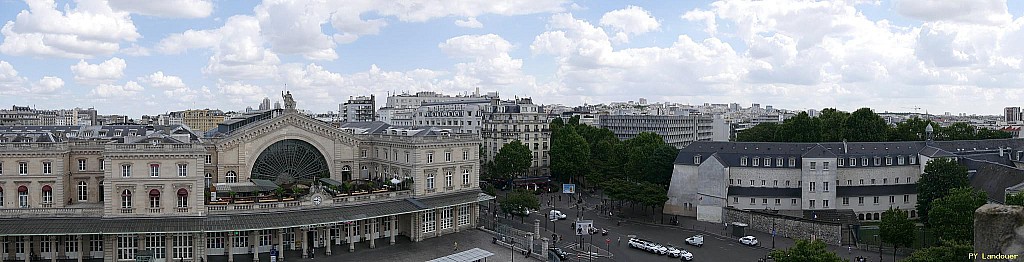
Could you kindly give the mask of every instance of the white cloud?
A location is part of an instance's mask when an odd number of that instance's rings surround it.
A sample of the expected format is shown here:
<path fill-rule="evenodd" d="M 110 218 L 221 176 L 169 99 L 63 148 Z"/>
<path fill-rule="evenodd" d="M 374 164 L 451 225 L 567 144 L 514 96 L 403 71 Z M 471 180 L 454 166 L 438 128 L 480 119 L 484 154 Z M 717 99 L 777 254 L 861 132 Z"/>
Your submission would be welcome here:
<path fill-rule="evenodd" d="M 455 57 L 492 57 L 507 53 L 512 49 L 512 44 L 496 34 L 488 34 L 486 35 L 464 35 L 451 38 L 438 45 L 441 50 L 450 56 Z"/>
<path fill-rule="evenodd" d="M 652 16 L 650 12 L 646 11 L 642 7 L 630 5 L 623 9 L 614 10 L 606 13 L 600 18 L 600 24 L 614 29 L 625 34 L 617 37 L 623 42 L 629 41 L 626 35 L 637 35 L 658 30 L 660 26 L 660 22 Z"/>
<path fill-rule="evenodd" d="M 101 84 L 97 86 L 92 90 L 90 94 L 98 98 L 104 99 L 107 98 L 130 98 L 134 96 L 145 89 L 135 81 L 128 81 L 123 85 L 105 84 Z"/>
<path fill-rule="evenodd" d="M 169 75 L 165 75 L 161 70 L 147 76 L 143 77 L 139 77 L 139 81 L 148 85 L 152 87 L 158 88 L 169 89 L 180 89 L 188 87 L 184 83 L 180 77 Z"/>
<path fill-rule="evenodd" d="M 124 74 L 124 70 L 127 66 L 125 60 L 117 57 L 115 57 L 98 64 L 88 64 L 85 60 L 81 60 L 75 65 L 71 65 L 71 70 L 74 74 L 75 81 L 77 82 L 89 84 L 112 83 L 120 79 Z"/>
<path fill-rule="evenodd" d="M 62 78 L 50 76 L 42 77 L 39 81 L 33 83 L 31 90 L 34 93 L 42 93 L 51 94 L 57 91 L 64 86 L 64 82 Z"/>
<path fill-rule="evenodd" d="M 217 87 L 217 92 L 219 96 L 227 99 L 229 103 L 236 106 L 240 106 L 258 101 L 259 101 L 263 98 L 268 96 L 264 89 L 260 86 L 244 83 L 240 81 L 230 81 L 218 80 Z"/>
<path fill-rule="evenodd" d="M 483 24 L 480 22 L 474 17 L 470 17 L 465 20 L 457 20 L 454 22 L 456 26 L 468 28 L 482 28 Z"/>
<path fill-rule="evenodd" d="M 693 22 L 698 21 L 704 22 L 706 27 L 705 32 L 712 36 L 717 35 L 718 27 L 714 12 L 698 9 L 697 9 L 686 12 L 680 17 L 685 20 Z"/>
<path fill-rule="evenodd" d="M 52 76 L 43 76 L 40 80 L 30 83 L 26 77 L 19 76 L 19 74 L 11 64 L 5 61 L 0 60 L 0 94 L 5 95 L 10 95 L 30 93 L 44 95 L 52 95 L 63 87 L 64 82 L 61 78 Z"/>
<path fill-rule="evenodd" d="M 101 55 L 108 55 L 117 51 L 123 41 L 133 42 L 140 37 L 128 13 L 112 10 L 103 0 L 80 0 L 74 8 L 65 7 L 63 11 L 57 9 L 52 0 L 28 0 L 29 9 L 21 11 L 13 21 L 8 21 L 0 30 L 4 37 L 3 43 L 0 43 L 0 52 L 11 55 L 49 56 L 75 58 L 85 58 Z"/>
<path fill-rule="evenodd" d="M 208 0 L 172 0 L 150 1 L 116 0 L 108 0 L 111 7 L 121 10 L 144 15 L 175 18 L 200 18 L 207 17 L 213 12 L 213 4 Z"/>
<path fill-rule="evenodd" d="M 1006 0 L 894 0 L 893 4 L 897 12 L 901 14 L 909 17 L 931 22 L 936 21 L 945 21 L 963 23 L 993 25 L 1002 25 L 1010 22 L 1014 18 L 1008 11 Z"/>
<path fill-rule="evenodd" d="M 200 48 L 213 50 L 213 54 L 209 57 L 207 66 L 202 69 L 204 73 L 230 79 L 265 79 L 274 77 L 277 73 L 277 66 L 281 62 L 276 54 L 266 48 L 260 29 L 259 22 L 256 18 L 249 16 L 233 16 L 227 20 L 221 28 L 206 30 L 189 30 L 180 34 L 171 35 L 161 40 L 156 49 L 169 54 L 176 54 L 187 50 Z"/>

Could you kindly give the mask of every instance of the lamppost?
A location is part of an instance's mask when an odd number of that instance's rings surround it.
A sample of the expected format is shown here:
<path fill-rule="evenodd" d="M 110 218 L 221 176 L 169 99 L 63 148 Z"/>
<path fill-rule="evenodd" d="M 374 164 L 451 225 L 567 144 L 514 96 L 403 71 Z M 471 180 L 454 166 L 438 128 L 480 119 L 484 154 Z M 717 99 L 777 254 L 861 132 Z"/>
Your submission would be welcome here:
<path fill-rule="evenodd" d="M 879 235 L 875 234 L 874 237 L 879 246 L 879 261 L 882 261 L 882 250 L 881 241 L 879 239 Z"/>
<path fill-rule="evenodd" d="M 776 227 L 776 220 L 773 216 L 772 234 L 772 249 L 775 249 L 775 245 Z"/>
<path fill-rule="evenodd" d="M 515 242 L 514 238 L 510 237 L 509 236 L 510 252 L 510 258 L 511 262 L 514 262 L 514 255 L 515 251 L 514 248 Z"/>

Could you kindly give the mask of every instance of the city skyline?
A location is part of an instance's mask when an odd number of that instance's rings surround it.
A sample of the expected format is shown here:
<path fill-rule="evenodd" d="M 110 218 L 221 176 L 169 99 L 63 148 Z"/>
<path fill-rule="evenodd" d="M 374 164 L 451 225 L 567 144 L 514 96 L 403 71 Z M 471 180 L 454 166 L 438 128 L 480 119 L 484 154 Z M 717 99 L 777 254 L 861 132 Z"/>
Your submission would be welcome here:
<path fill-rule="evenodd" d="M 134 116 L 200 108 L 238 111 L 258 106 L 265 96 L 279 102 L 279 91 L 291 89 L 301 109 L 317 112 L 334 111 L 351 96 L 427 91 L 449 94 L 496 91 L 504 98 L 529 95 L 539 104 L 583 105 L 645 99 L 652 102 L 759 104 L 794 110 L 834 107 L 848 112 L 867 106 L 879 112 L 915 112 L 1000 115 L 1004 107 L 1016 106 L 1024 90 L 1013 85 L 1024 78 L 1019 71 L 1024 55 L 1012 45 L 1024 37 L 1024 4 L 1004 1 L 849 1 L 772 3 L 727 1 L 674 2 L 508 1 L 497 4 L 428 1 L 400 4 L 373 1 L 338 4 L 300 1 L 226 2 L 183 0 L 139 4 L 121 0 L 39 1 L 0 0 L 0 20 L 6 21 L 0 33 L 0 104 L 48 108 L 94 107 L 101 112 Z"/>

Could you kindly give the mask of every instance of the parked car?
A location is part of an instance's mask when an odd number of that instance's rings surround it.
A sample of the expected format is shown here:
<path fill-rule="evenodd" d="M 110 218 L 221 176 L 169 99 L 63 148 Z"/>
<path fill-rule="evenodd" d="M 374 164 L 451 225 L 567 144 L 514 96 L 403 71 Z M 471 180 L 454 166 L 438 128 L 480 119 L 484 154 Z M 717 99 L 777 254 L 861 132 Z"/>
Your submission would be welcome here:
<path fill-rule="evenodd" d="M 642 246 L 647 243 L 646 242 L 646 241 L 636 238 L 630 238 L 628 241 L 628 245 L 633 248 L 636 248 L 641 249 L 641 245 Z"/>
<path fill-rule="evenodd" d="M 689 261 L 693 260 L 693 254 L 685 250 L 680 249 L 681 253 L 680 258 L 681 256 L 681 260 L 685 261 Z"/>
<path fill-rule="evenodd" d="M 651 243 L 651 252 L 660 255 L 666 255 L 668 250 L 668 249 L 660 244 L 656 243 Z"/>
<path fill-rule="evenodd" d="M 549 219 L 553 219 L 564 220 L 567 218 L 567 215 L 558 210 L 551 210 L 549 213 Z"/>
<path fill-rule="evenodd" d="M 667 250 L 666 255 L 669 257 L 673 258 L 677 258 L 681 256 L 682 255 L 682 251 L 670 245 L 665 246 L 665 247 Z"/>
<path fill-rule="evenodd" d="M 568 259 L 569 254 L 561 249 L 557 247 L 551 247 L 553 248 L 548 248 L 559 257 L 559 259 L 563 260 L 563 261 Z"/>
<path fill-rule="evenodd" d="M 741 244 L 752 246 L 756 246 L 758 243 L 757 239 L 753 236 L 745 236 L 739 239 L 739 240 Z"/>
<path fill-rule="evenodd" d="M 703 244 L 703 236 L 701 235 L 696 235 L 686 239 L 685 241 L 687 244 L 696 246 L 701 247 Z"/>

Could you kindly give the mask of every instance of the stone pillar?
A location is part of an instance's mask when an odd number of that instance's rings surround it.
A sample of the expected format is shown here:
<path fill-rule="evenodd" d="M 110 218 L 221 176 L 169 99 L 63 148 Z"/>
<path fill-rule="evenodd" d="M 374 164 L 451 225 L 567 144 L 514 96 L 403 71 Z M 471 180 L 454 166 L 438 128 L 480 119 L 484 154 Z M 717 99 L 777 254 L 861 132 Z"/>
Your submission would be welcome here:
<path fill-rule="evenodd" d="M 259 238 L 261 235 L 259 230 L 254 230 L 250 231 L 250 237 L 249 241 L 250 243 L 250 247 L 252 248 L 251 252 L 253 255 L 253 260 L 254 262 L 258 262 L 259 260 Z"/>
<path fill-rule="evenodd" d="M 336 224 L 331 227 L 332 234 L 331 232 L 331 235 L 336 238 L 334 238 L 334 244 L 340 246 L 342 241 L 341 232 L 341 226 L 340 224 Z M 336 228 L 337 230 L 338 228 L 337 232 L 334 232 Z"/>
<path fill-rule="evenodd" d="M 32 254 L 35 254 L 35 250 L 37 247 L 32 241 L 32 237 L 30 236 L 23 236 L 23 242 L 28 246 L 25 254 L 25 260 L 26 262 L 30 262 L 31 260 Z"/>
<path fill-rule="evenodd" d="M 533 231 L 533 236 L 535 237 L 539 237 L 541 236 L 540 231 L 540 221 L 536 219 L 534 220 Z"/>
<path fill-rule="evenodd" d="M 141 234 L 137 234 L 136 239 L 138 244 L 137 245 L 138 249 L 143 250 L 147 249 L 145 245 L 146 235 L 144 234 L 139 233 Z"/>
<path fill-rule="evenodd" d="M 173 258 L 173 234 L 169 233 L 165 233 L 164 235 L 165 247 L 165 255 L 166 261 L 174 261 Z"/>
<path fill-rule="evenodd" d="M 58 247 L 57 246 L 56 236 L 48 236 L 48 240 L 50 247 L 50 258 L 51 262 L 56 262 L 57 252 L 56 253 Z"/>
<path fill-rule="evenodd" d="M 226 235 L 226 243 L 225 250 L 227 254 L 227 257 L 229 262 L 233 262 L 234 261 L 233 254 L 232 249 L 233 251 L 234 239 L 234 234 L 235 232 L 231 231 L 233 232 L 228 232 Z"/>
<path fill-rule="evenodd" d="M 88 235 L 79 235 L 75 237 L 77 237 L 78 245 L 78 251 L 77 261 L 79 262 L 83 262 L 85 252 L 89 252 L 87 251 L 92 249 L 86 248 L 85 243 L 85 239 Z"/>
<path fill-rule="evenodd" d="M 349 228 L 348 233 L 347 231 L 349 246 L 349 252 L 354 252 L 355 229 L 358 224 L 358 221 L 354 221 L 348 226 Z"/>
<path fill-rule="evenodd" d="M 284 254 L 287 249 L 284 245 L 285 233 L 286 230 L 288 230 L 287 228 L 283 228 L 281 229 L 277 229 L 278 235 L 278 243 L 279 249 L 278 258 L 279 262 L 284 260 Z"/>
<path fill-rule="evenodd" d="M 390 241 L 390 245 L 394 245 L 396 241 L 397 229 L 397 224 L 398 216 L 392 215 L 389 224 L 389 228 L 390 233 L 389 235 Z"/>
<path fill-rule="evenodd" d="M 324 234 L 325 240 L 324 239 L 325 247 L 325 255 L 329 256 L 333 254 L 332 253 L 331 246 L 333 245 L 332 240 L 333 232 L 334 234 L 332 227 L 327 226 L 329 227 L 325 227 L 325 231 L 326 233 Z"/>
<path fill-rule="evenodd" d="M 541 258 L 546 257 L 547 251 L 549 247 L 549 239 L 545 237 L 542 237 L 541 240 L 541 249 L 540 251 L 542 255 Z"/>
<path fill-rule="evenodd" d="M 524 249 L 528 250 L 528 255 L 529 253 L 532 257 L 533 249 L 533 245 L 536 235 L 531 233 L 527 233 L 528 237 L 527 241 L 528 247 Z"/>
<path fill-rule="evenodd" d="M 436 209 L 431 212 L 434 212 L 434 221 L 435 225 L 433 235 L 434 233 L 434 237 L 440 236 L 441 228 L 441 209 Z"/>
<path fill-rule="evenodd" d="M 103 248 L 103 260 L 108 261 L 117 261 L 116 252 L 116 247 L 117 235 L 101 235 Z"/>
<path fill-rule="evenodd" d="M 460 210 L 458 206 L 454 207 L 452 207 L 453 212 L 452 213 L 453 215 L 451 219 L 452 221 L 452 225 L 454 226 L 455 232 L 459 232 L 460 231 L 459 229 L 460 225 L 458 224 L 459 210 Z"/>
<path fill-rule="evenodd" d="M 307 235 L 309 230 L 306 228 L 302 228 L 300 232 L 302 233 L 300 234 L 302 239 L 301 246 L 302 251 L 301 256 L 303 259 L 308 258 L 308 250 L 309 244 L 308 237 Z"/>
<path fill-rule="evenodd" d="M 373 235 L 378 232 L 378 229 L 379 223 L 377 218 L 372 218 L 368 220 L 370 224 L 370 231 L 368 235 L 369 235 L 370 242 L 369 244 L 371 249 L 375 248 L 376 237 Z"/>
<path fill-rule="evenodd" d="M 192 236 L 193 248 L 193 262 L 197 257 L 203 261 L 210 261 L 206 251 L 208 241 L 206 233 L 199 232 L 201 233 L 192 233 L 191 238 Z"/>

